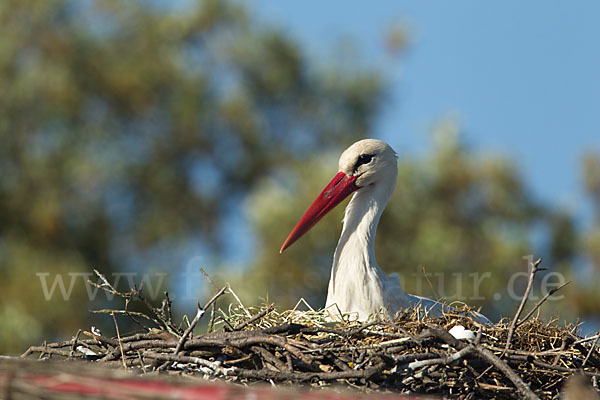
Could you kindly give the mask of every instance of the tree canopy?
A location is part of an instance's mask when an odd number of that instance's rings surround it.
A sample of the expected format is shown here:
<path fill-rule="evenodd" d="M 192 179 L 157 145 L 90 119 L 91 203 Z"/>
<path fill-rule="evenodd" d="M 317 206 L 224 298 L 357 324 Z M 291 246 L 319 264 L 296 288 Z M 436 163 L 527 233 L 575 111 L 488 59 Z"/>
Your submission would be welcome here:
<path fill-rule="evenodd" d="M 146 2 L 100 0 L 88 2 L 57 0 L 45 2 L 31 1 L 7 1 L 0 4 L 0 79 L 3 83 L 0 105 L 0 205 L 0 224 L 2 276 L 1 315 L 20 324 L 35 326 L 30 332 L 70 332 L 86 316 L 87 302 L 44 302 L 36 272 L 51 271 L 50 284 L 54 274 L 88 270 L 121 271 L 133 268 L 171 269 L 180 246 L 197 244 L 212 254 L 222 254 L 224 238 L 222 220 L 260 178 L 316 152 L 367 134 L 382 91 L 379 76 L 359 66 L 342 72 L 311 62 L 295 41 L 279 31 L 258 24 L 239 6 L 225 1 L 203 1 L 185 10 L 168 10 Z M 83 284 L 74 287 L 73 298 L 85 298 Z"/>

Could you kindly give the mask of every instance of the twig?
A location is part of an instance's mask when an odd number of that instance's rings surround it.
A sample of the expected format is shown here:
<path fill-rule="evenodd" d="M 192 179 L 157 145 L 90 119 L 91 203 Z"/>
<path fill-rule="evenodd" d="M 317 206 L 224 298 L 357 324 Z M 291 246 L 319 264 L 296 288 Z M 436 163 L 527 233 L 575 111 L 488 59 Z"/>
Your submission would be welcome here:
<path fill-rule="evenodd" d="M 150 332 L 150 328 L 142 323 L 142 322 L 135 317 L 136 312 L 130 312 L 129 309 L 129 305 L 131 301 L 131 299 L 127 298 L 125 300 L 125 304 L 124 308 L 125 314 L 126 315 L 135 323 L 143 329 Z M 161 329 L 162 328 L 161 324 L 154 320 L 151 321 L 158 325 Z M 142 315 L 140 316 L 146 317 L 146 315 L 141 313 L 137 313 Z"/>
<path fill-rule="evenodd" d="M 532 308 L 524 318 L 516 323 L 516 328 L 517 328 L 530 318 L 537 309 L 552 295 L 559 290 L 570 283 L 572 281 L 568 281 L 558 287 L 552 289 L 548 291 L 544 297 Z"/>
<path fill-rule="evenodd" d="M 291 353 L 287 352 L 285 353 L 288 370 L 290 373 L 294 372 L 293 367 L 292 359 L 290 354 Z"/>
<path fill-rule="evenodd" d="M 176 354 L 182 349 L 185 343 L 193 330 L 205 312 L 205 309 L 202 308 L 198 302 L 196 303 L 197 311 L 195 316 L 186 329 L 180 339 L 173 353 Z"/>
<path fill-rule="evenodd" d="M 595 335 L 589 336 L 578 340 L 573 343 L 575 344 L 579 344 L 594 340 L 600 338 L 600 333 L 598 333 Z"/>
<path fill-rule="evenodd" d="M 211 284 L 214 290 L 217 290 L 218 288 L 214 282 L 210 277 L 206 271 L 205 271 L 201 266 L 200 271 L 208 282 Z"/>
<path fill-rule="evenodd" d="M 103 274 L 98 271 L 98 270 L 94 269 L 94 273 L 100 278 L 103 283 L 102 285 L 98 285 L 97 283 L 90 280 L 88 280 L 89 283 L 113 294 L 120 295 L 120 291 L 119 293 L 106 278 Z"/>
<path fill-rule="evenodd" d="M 155 323 L 159 328 L 164 326 L 158 320 L 154 319 L 143 313 L 139 312 L 123 310 L 103 309 L 99 310 L 87 310 L 91 313 L 98 314 L 119 314 L 126 315 L 133 319 L 132 316 L 136 316 L 144 318 L 150 322 Z M 143 327 L 146 328 L 148 327 Z"/>
<path fill-rule="evenodd" d="M 445 357 L 429 359 L 414 361 L 408 364 L 408 368 L 415 370 L 426 366 L 439 364 L 443 365 L 447 365 L 460 359 L 473 352 L 473 345 L 468 345 L 462 349 L 452 354 Z"/>
<path fill-rule="evenodd" d="M 568 345 L 572 343 L 574 341 L 568 336 L 564 336 L 561 342 L 561 346 L 559 350 L 555 356 L 552 365 L 557 365 L 560 360 L 561 357 L 564 353 Z"/>
<path fill-rule="evenodd" d="M 165 296 L 164 303 L 169 321 L 172 321 L 172 302 L 169 296 L 169 295 L 168 291 L 165 291 L 164 294 Z"/>
<path fill-rule="evenodd" d="M 156 360 L 172 362 L 191 363 L 197 364 L 209 368 L 215 372 L 221 375 L 227 375 L 227 370 L 221 367 L 220 362 L 214 362 L 210 361 L 197 357 L 164 353 L 156 353 L 148 351 L 143 353 L 143 357 L 151 358 Z"/>
<path fill-rule="evenodd" d="M 546 369 L 561 372 L 576 373 L 580 373 L 589 376 L 593 376 L 600 377 L 600 373 L 586 370 L 579 368 L 572 368 L 555 365 L 550 364 L 542 361 L 533 359 L 529 356 L 514 354 L 508 354 L 505 356 L 508 360 L 512 361 L 527 362 Z"/>
<path fill-rule="evenodd" d="M 596 335 L 596 338 L 590 348 L 582 364 L 581 368 L 584 368 L 594 350 L 595 350 L 597 344 L 600 337 L 599 335 Z"/>
<path fill-rule="evenodd" d="M 232 360 L 225 360 L 221 363 L 225 366 L 230 366 L 235 365 L 249 360 L 255 355 L 251 354 L 246 354 L 248 355 L 245 355 L 240 358 Z"/>
<path fill-rule="evenodd" d="M 215 304 L 213 303 L 210 308 L 211 308 L 210 317 L 208 325 L 207 332 L 213 332 L 214 330 L 214 325 L 216 316 L 215 309 Z"/>
<path fill-rule="evenodd" d="M 424 265 L 420 265 L 423 275 L 426 279 L 429 286 L 433 293 L 435 299 L 439 299 L 439 297 L 427 273 L 426 272 Z"/>
<path fill-rule="evenodd" d="M 70 353 L 69 357 L 73 357 L 76 350 L 78 340 L 80 335 L 82 331 L 83 330 L 79 329 L 73 339 Z"/>
<path fill-rule="evenodd" d="M 116 314 L 112 313 L 112 316 L 115 324 L 118 341 L 121 353 L 121 358 L 123 363 L 123 367 L 127 370 L 127 366 L 125 360 L 125 355 L 123 349 L 122 340 L 121 342 L 120 334 L 118 326 L 115 315 Z"/>
<path fill-rule="evenodd" d="M 95 275 L 96 274 L 102 282 L 102 284 L 88 280 L 89 284 L 126 300 L 126 308 L 130 299 L 136 299 L 143 303 L 149 311 L 153 314 L 155 319 L 141 313 L 130 313 L 127 309 L 123 310 L 107 310 L 116 313 L 131 314 L 145 318 L 155 323 L 169 332 L 179 337 L 179 332 L 177 327 L 173 325 L 171 319 L 164 316 L 160 309 L 155 308 L 141 293 L 141 289 L 137 289 L 136 285 L 126 293 L 120 292 L 114 288 L 104 275 L 94 268 Z M 136 323 L 140 323 L 133 318 L 132 318 Z M 105 309 L 100 312 L 106 311 Z"/>
<path fill-rule="evenodd" d="M 208 332 L 212 332 L 215 319 L 215 306 L 213 303 L 211 306 L 211 313 L 208 328 Z M 218 289 L 216 285 L 205 270 L 201 266 L 200 271 L 204 276 L 207 281 L 212 285 L 214 290 Z"/>
<path fill-rule="evenodd" d="M 141 354 L 139 350 L 136 350 L 141 367 L 145 374 L 146 371 L 147 373 L 145 365 L 142 358 Z"/>
<path fill-rule="evenodd" d="M 266 349 L 260 346 L 251 346 L 250 349 L 252 352 L 260 356 L 265 360 L 269 362 L 279 370 L 279 371 L 284 372 L 288 370 L 288 366 L 280 360 L 274 355 Z"/>
<path fill-rule="evenodd" d="M 245 307 L 237 295 L 231 288 L 228 284 L 228 289 L 229 293 L 233 296 L 247 316 L 250 317 L 252 316 L 248 309 Z"/>
<path fill-rule="evenodd" d="M 172 353 L 177 354 L 183 347 L 188 338 L 195 327 L 204 314 L 206 309 L 212 304 L 224 293 L 228 286 L 225 286 L 210 299 L 203 308 L 197 302 L 197 312 L 194 318 L 188 327 L 184 332 L 180 339 L 174 352 Z"/>
<path fill-rule="evenodd" d="M 500 391 L 510 391 L 515 390 L 511 387 L 494 385 L 481 382 L 476 383 L 482 388 L 487 390 Z"/>
<path fill-rule="evenodd" d="M 126 352 L 133 350 L 150 348 L 157 349 L 170 349 L 176 347 L 176 341 L 154 340 L 139 340 L 141 341 L 136 341 L 122 344 L 123 350 Z M 119 357 L 120 352 L 120 348 L 118 347 L 108 353 L 99 361 L 105 362 L 114 360 Z"/>
<path fill-rule="evenodd" d="M 539 258 L 531 264 L 531 269 L 526 290 L 521 300 L 521 302 L 513 319 L 509 328 L 509 331 L 505 347 L 505 351 L 509 349 L 516 325 L 519 318 L 527 301 L 533 286 L 533 282 L 536 274 L 538 270 L 538 267 L 542 260 L 543 259 Z"/>
<path fill-rule="evenodd" d="M 519 376 L 515 371 L 510 368 L 507 364 L 490 351 L 480 346 L 474 346 L 471 352 L 478 355 L 482 358 L 487 361 L 503 373 L 517 388 L 526 399 L 533 400 L 539 400 L 539 398 Z"/>
<path fill-rule="evenodd" d="M 33 353 L 40 353 L 39 359 L 42 359 L 44 355 L 48 354 L 51 355 L 58 355 L 67 358 L 71 357 L 70 351 L 58 349 L 59 348 L 53 348 L 41 345 L 43 346 L 32 346 L 19 358 L 23 358 Z"/>
<path fill-rule="evenodd" d="M 233 331 L 238 331 L 264 317 L 265 316 L 274 309 L 272 305 L 269 305 L 268 308 L 267 308 L 256 314 L 252 317 L 233 327 Z"/>
<path fill-rule="evenodd" d="M 179 331 L 177 327 L 173 325 L 171 321 L 166 318 L 160 309 L 153 306 L 142 294 L 141 287 L 138 291 L 136 284 L 125 296 L 129 296 L 137 299 L 142 302 L 145 306 L 155 317 L 159 321 L 159 325 L 168 331 L 176 336 L 179 336 Z"/>

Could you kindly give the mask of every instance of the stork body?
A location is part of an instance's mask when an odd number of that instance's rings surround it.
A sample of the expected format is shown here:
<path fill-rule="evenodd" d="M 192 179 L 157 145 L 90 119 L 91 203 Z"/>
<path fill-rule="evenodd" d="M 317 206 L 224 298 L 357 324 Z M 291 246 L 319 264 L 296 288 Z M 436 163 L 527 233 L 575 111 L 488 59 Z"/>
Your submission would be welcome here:
<path fill-rule="evenodd" d="M 282 251 L 296 241 L 350 193 L 355 193 L 345 211 L 342 233 L 335 251 L 327 295 L 326 308 L 336 307 L 343 313 L 353 313 L 361 320 L 365 320 L 371 315 L 385 309 L 392 317 L 397 311 L 420 305 L 432 315 L 440 315 L 447 306 L 435 301 L 405 293 L 396 274 L 389 275 L 383 272 L 376 262 L 374 247 L 376 231 L 381 215 L 391 197 L 396 185 L 398 171 L 396 154 L 388 144 L 380 140 L 366 139 L 353 144 L 340 157 L 338 173 L 301 219 L 283 244 Z M 490 322 L 480 314 L 476 316 L 484 322 Z"/>

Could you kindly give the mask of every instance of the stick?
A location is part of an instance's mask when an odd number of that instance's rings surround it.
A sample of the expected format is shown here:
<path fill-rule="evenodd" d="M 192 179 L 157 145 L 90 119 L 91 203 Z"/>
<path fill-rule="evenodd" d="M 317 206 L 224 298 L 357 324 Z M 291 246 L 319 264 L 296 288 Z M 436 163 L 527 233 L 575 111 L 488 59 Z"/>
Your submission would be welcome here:
<path fill-rule="evenodd" d="M 214 303 L 211 307 L 211 316 L 209 321 L 208 332 L 212 332 L 213 330 L 215 314 L 215 306 Z M 200 271 L 204 276 L 207 281 L 213 286 L 214 290 L 217 290 L 218 288 L 214 282 L 210 277 L 206 271 L 201 266 Z"/>
<path fill-rule="evenodd" d="M 176 347 L 176 341 L 154 340 L 141 340 L 139 341 L 135 341 L 122 344 L 123 349 L 126 353 L 132 350 L 150 348 L 170 349 Z M 121 350 L 118 347 L 108 353 L 101 359 L 98 361 L 104 362 L 111 361 L 117 359 Z"/>
<path fill-rule="evenodd" d="M 582 364 L 581 368 L 584 368 L 593 351 L 596 347 L 596 345 L 600 337 L 600 336 L 597 335 L 585 358 Z"/>
<path fill-rule="evenodd" d="M 246 308 L 237 295 L 231 288 L 228 284 L 228 289 L 230 294 L 234 297 L 240 306 L 247 316 L 247 317 L 251 317 L 252 316 L 248 309 Z"/>
<path fill-rule="evenodd" d="M 127 366 L 125 361 L 125 357 L 121 340 L 118 326 L 115 315 L 116 314 L 112 313 L 112 316 L 115 324 L 118 341 L 121 353 L 121 358 L 123 363 L 123 367 L 127 370 Z"/>
<path fill-rule="evenodd" d="M 192 321 L 189 326 L 184 332 L 178 343 L 176 348 L 173 353 L 176 354 L 182 349 L 185 343 L 193 330 L 201 318 L 204 314 L 206 309 L 213 303 L 224 293 L 228 286 L 225 286 L 210 299 L 203 308 L 197 302 L 197 311 L 196 315 Z"/>
<path fill-rule="evenodd" d="M 197 357 L 188 356 L 171 354 L 163 353 L 156 353 L 148 351 L 143 354 L 143 357 L 150 358 L 162 361 L 172 362 L 191 363 L 199 365 L 210 368 L 212 370 L 216 373 L 226 376 L 228 375 L 226 369 L 222 368 L 219 362 L 214 362 L 210 361 Z"/>
<path fill-rule="evenodd" d="M 461 359 L 467 355 L 473 352 L 473 345 L 468 345 L 462 349 L 450 355 L 445 357 L 429 359 L 414 361 L 408 364 L 408 368 L 415 370 L 426 366 L 438 364 L 447 365 L 451 363 Z"/>
<path fill-rule="evenodd" d="M 200 271 L 204 276 L 207 281 L 212 285 L 215 290 L 219 289 L 218 288 L 214 282 L 210 277 L 206 271 L 205 271 L 201 266 Z"/>
<path fill-rule="evenodd" d="M 141 367 L 144 373 L 146 373 L 147 372 L 141 354 L 139 350 L 136 350 Z"/>
<path fill-rule="evenodd" d="M 234 331 L 238 331 L 242 329 L 252 323 L 265 316 L 275 308 L 271 305 L 269 305 L 267 309 L 263 310 L 249 319 L 239 324 L 234 327 L 233 328 Z"/>
<path fill-rule="evenodd" d="M 595 335 L 580 339 L 574 342 L 574 344 L 579 344 L 587 342 L 593 340 L 595 340 L 600 337 L 600 333 L 598 333 Z"/>
<path fill-rule="evenodd" d="M 514 361 L 531 363 L 537 366 L 550 370 L 562 372 L 574 373 L 578 373 L 583 374 L 587 376 L 593 376 L 600 377 L 600 373 L 586 370 L 578 368 L 572 368 L 554 365 L 541 361 L 535 359 L 531 360 L 531 357 L 524 355 L 510 354 L 505 357 L 510 361 Z"/>
<path fill-rule="evenodd" d="M 69 357 L 73 357 L 76 350 L 77 343 L 80 335 L 82 331 L 80 328 L 74 337 Z"/>
<path fill-rule="evenodd" d="M 285 353 L 288 370 L 288 372 L 292 373 L 294 372 L 293 367 L 293 365 L 291 355 L 289 352 L 287 352 Z"/>
<path fill-rule="evenodd" d="M 274 355 L 266 349 L 260 346 L 251 346 L 250 349 L 252 352 L 260 356 L 264 359 L 269 362 L 279 370 L 279 371 L 284 372 L 288 371 L 288 366 L 280 360 Z M 290 354 L 287 351 L 286 354 Z"/>
<path fill-rule="evenodd" d="M 141 325 L 132 315 L 143 317 L 155 323 L 169 332 L 177 336 L 179 336 L 178 328 L 172 324 L 170 317 L 167 319 L 161 309 L 155 308 L 142 294 L 135 285 L 129 292 L 125 293 L 120 292 L 113 287 L 103 274 L 101 274 L 98 270 L 94 269 L 95 274 L 97 275 L 102 282 L 102 284 L 88 280 L 89 284 L 126 300 L 126 310 L 103 310 L 99 312 L 107 312 L 123 313 L 129 316 L 135 322 Z M 139 313 L 129 312 L 127 309 L 128 302 L 132 299 L 136 299 L 143 303 L 146 307 L 156 318 L 152 318 L 149 316 Z"/>
<path fill-rule="evenodd" d="M 33 353 L 40 353 L 39 359 L 42 359 L 45 354 L 54 355 L 58 355 L 67 358 L 71 357 L 70 351 L 58 349 L 59 348 L 53 348 L 45 346 L 32 346 L 19 358 L 23 358 Z"/>
<path fill-rule="evenodd" d="M 526 399 L 533 400 L 539 400 L 539 398 L 519 376 L 515 371 L 510 368 L 507 364 L 490 351 L 480 346 L 474 346 L 472 349 L 472 353 L 479 355 L 483 359 L 493 365 L 499 370 L 510 380 Z"/>
<path fill-rule="evenodd" d="M 539 258 L 531 264 L 532 268 L 530 272 L 527 287 L 525 293 L 522 298 L 521 302 L 513 319 L 510 326 L 507 341 L 505 347 L 505 351 L 509 349 L 510 345 L 518 319 L 521 314 L 526 303 L 530 293 L 533 285 L 533 281 L 538 270 L 538 267 L 542 260 L 543 259 Z M 505 354 L 503 352 L 502 356 Z"/>
<path fill-rule="evenodd" d="M 206 309 L 218 299 L 225 291 L 228 287 L 223 287 L 220 291 L 215 294 L 206 304 L 203 308 L 202 308 L 197 301 L 197 312 L 194 318 L 179 340 L 173 354 L 177 355 L 182 349 L 195 327 L 205 313 Z M 163 371 L 167 369 L 171 365 L 171 360 L 158 368 L 158 370 Z"/>
<path fill-rule="evenodd" d="M 516 323 L 517 328 L 523 324 L 526 320 L 531 317 L 531 316 L 549 297 L 562 288 L 570 283 L 571 283 L 571 281 L 567 281 L 567 282 L 563 284 L 556 288 L 551 289 L 528 313 L 522 320 Z"/>

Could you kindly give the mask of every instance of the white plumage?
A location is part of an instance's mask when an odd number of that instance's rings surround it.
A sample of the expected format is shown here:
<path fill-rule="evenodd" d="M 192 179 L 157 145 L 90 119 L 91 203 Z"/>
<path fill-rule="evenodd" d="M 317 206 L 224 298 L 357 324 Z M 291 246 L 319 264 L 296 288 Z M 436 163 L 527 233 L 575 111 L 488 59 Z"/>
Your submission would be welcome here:
<path fill-rule="evenodd" d="M 388 275 L 381 270 L 375 259 L 374 244 L 376 232 L 380 217 L 395 189 L 398 171 L 396 153 L 386 142 L 373 139 L 365 139 L 355 143 L 342 153 L 339 162 L 338 174 L 315 201 L 290 234 L 283 245 L 281 251 L 289 246 L 312 227 L 329 211 L 350 194 L 354 192 L 352 199 L 346 208 L 342 232 L 334 256 L 326 303 L 326 308 L 331 310 L 338 309 L 343 313 L 355 313 L 359 320 L 366 320 L 369 316 L 382 310 L 393 316 L 399 310 L 419 306 L 437 316 L 449 308 L 438 302 L 425 298 L 405 293 L 396 274 Z M 490 323 L 487 318 L 477 312 L 476 316 L 482 323 Z"/>

